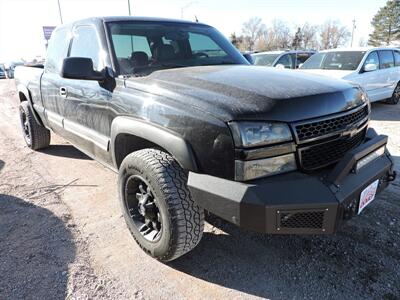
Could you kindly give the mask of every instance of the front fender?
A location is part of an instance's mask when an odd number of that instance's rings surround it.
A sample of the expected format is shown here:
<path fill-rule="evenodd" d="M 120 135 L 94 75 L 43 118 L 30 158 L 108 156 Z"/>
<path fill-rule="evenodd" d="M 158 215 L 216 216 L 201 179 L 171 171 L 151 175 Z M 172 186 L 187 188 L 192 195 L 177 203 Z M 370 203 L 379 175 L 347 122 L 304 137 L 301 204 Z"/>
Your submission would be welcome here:
<path fill-rule="evenodd" d="M 197 172 L 198 169 L 194 153 L 189 143 L 179 135 L 166 128 L 146 122 L 146 121 L 129 117 L 121 116 L 114 119 L 111 126 L 111 138 L 110 147 L 113 163 L 118 168 L 115 150 L 115 142 L 118 135 L 123 134 L 127 134 L 135 136 L 148 141 L 161 147 L 173 156 L 183 169 L 190 171 Z"/>

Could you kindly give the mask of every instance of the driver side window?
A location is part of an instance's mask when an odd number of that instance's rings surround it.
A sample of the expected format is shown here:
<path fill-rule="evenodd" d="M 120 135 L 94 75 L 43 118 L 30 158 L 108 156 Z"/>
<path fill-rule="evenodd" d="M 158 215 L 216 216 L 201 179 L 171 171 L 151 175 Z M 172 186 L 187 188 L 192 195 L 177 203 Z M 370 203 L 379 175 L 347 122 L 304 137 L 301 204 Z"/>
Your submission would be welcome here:
<path fill-rule="evenodd" d="M 379 69 L 379 57 L 377 52 L 375 51 L 373 52 L 371 52 L 368 56 L 364 63 L 363 69 L 367 64 L 372 64 L 376 65 L 377 69 Z"/>
<path fill-rule="evenodd" d="M 277 65 L 280 64 L 282 64 L 285 68 L 290 69 L 292 68 L 292 60 L 290 56 L 290 55 L 287 54 L 283 56 L 278 60 Z"/>
<path fill-rule="evenodd" d="M 97 36 L 95 29 L 90 26 L 83 25 L 85 26 L 80 26 L 75 29 L 74 36 L 70 50 L 69 57 L 80 57 L 91 58 L 93 62 L 93 66 L 95 70 L 100 71 L 104 68 L 103 63 L 100 54 L 99 50 L 101 49 Z"/>

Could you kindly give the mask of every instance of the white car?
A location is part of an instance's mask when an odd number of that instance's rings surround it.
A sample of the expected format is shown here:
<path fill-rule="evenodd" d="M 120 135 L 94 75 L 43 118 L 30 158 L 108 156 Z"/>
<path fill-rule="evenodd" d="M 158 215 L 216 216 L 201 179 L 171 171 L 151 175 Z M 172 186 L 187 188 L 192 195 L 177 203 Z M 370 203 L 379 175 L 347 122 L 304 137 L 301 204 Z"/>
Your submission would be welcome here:
<path fill-rule="evenodd" d="M 357 83 L 362 86 L 367 93 L 371 102 L 384 100 L 390 104 L 397 104 L 400 99 L 400 50 L 396 48 L 384 47 L 378 48 L 362 48 L 340 49 L 327 50 L 319 52 L 308 59 L 300 68 L 301 71 L 313 73 L 342 79 Z"/>
<path fill-rule="evenodd" d="M 297 69 L 301 65 L 314 54 L 316 53 L 316 51 L 290 50 L 288 51 L 272 51 L 260 52 L 251 54 L 252 59 L 254 65 L 270 67 L 274 67 L 290 69 Z"/>

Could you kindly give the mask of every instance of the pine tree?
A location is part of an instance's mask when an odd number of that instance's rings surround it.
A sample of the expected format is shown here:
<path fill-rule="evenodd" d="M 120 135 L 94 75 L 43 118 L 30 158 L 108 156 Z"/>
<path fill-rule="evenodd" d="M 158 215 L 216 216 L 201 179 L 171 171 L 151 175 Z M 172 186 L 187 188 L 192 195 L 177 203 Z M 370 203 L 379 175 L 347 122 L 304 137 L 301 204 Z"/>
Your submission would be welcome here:
<path fill-rule="evenodd" d="M 376 15 L 374 17 L 371 23 L 374 29 L 373 33 L 371 34 L 369 39 L 368 44 L 374 46 L 379 46 L 383 44 L 389 45 L 393 41 L 400 39 L 400 0 L 389 0 L 384 7 L 380 8 Z"/>
<path fill-rule="evenodd" d="M 296 32 L 292 42 L 292 49 L 293 47 L 296 51 L 299 48 L 302 42 L 302 35 L 301 28 L 299 27 Z"/>

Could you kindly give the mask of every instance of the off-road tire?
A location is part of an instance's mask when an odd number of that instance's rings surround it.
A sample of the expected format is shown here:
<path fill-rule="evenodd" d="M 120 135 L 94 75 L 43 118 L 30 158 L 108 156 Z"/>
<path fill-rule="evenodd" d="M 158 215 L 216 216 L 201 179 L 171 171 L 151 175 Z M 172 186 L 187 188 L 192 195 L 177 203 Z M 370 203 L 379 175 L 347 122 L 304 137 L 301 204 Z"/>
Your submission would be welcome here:
<path fill-rule="evenodd" d="M 387 104 L 395 105 L 399 103 L 400 99 L 400 82 L 399 82 L 394 90 L 394 91 L 391 98 L 388 98 L 386 101 Z"/>
<path fill-rule="evenodd" d="M 30 106 L 27 101 L 23 101 L 20 105 L 19 110 L 21 124 L 23 136 L 26 143 L 28 147 L 29 147 L 33 150 L 37 150 L 41 149 L 46 148 L 50 145 L 50 131 L 37 122 L 34 116 Z M 27 131 L 26 133 L 24 126 L 27 125 Z"/>
<path fill-rule="evenodd" d="M 162 151 L 154 149 L 144 149 L 129 154 L 123 161 L 120 167 L 118 182 L 120 202 L 124 217 L 130 231 L 133 237 L 142 249 L 151 256 L 161 261 L 165 262 L 174 260 L 190 251 L 198 244 L 202 237 L 204 226 L 204 210 L 193 200 L 187 187 L 187 175 L 184 171 L 171 155 Z M 140 233 L 131 216 L 128 206 L 126 202 L 127 197 L 125 192 L 128 180 L 132 176 L 139 176 L 147 182 L 157 202 L 158 209 L 161 215 L 162 225 L 161 235 L 158 241 L 149 241 Z"/>

